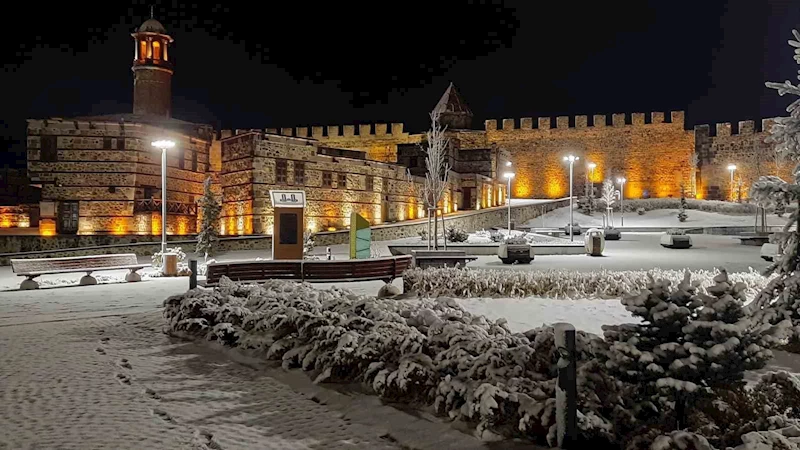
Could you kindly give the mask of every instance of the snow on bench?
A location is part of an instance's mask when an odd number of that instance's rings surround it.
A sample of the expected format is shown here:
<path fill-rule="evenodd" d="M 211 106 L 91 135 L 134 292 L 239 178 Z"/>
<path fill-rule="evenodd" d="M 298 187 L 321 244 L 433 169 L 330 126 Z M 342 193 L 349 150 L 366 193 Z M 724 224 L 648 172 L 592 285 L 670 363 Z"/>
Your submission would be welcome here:
<path fill-rule="evenodd" d="M 310 282 L 341 282 L 382 280 L 389 283 L 396 278 L 401 277 L 403 272 L 411 265 L 411 255 L 398 256 L 367 259 L 339 260 L 268 260 L 223 262 L 209 263 L 207 267 L 205 286 L 214 286 L 218 284 L 221 277 L 225 276 L 234 281 L 242 281 L 263 282 L 270 279 L 289 279 Z"/>
<path fill-rule="evenodd" d="M 95 271 L 128 269 L 130 271 L 126 276 L 126 281 L 131 282 L 140 281 L 141 277 L 136 271 L 146 267 L 150 267 L 150 264 L 143 264 L 139 263 L 135 254 L 112 254 L 108 255 L 99 255 L 53 258 L 31 259 L 10 259 L 12 271 L 19 276 L 27 277 L 20 285 L 21 290 L 38 289 L 39 284 L 33 279 L 41 275 L 65 273 L 86 272 L 86 275 L 81 278 L 80 285 L 90 285 L 97 284 L 96 279 L 90 275 Z"/>

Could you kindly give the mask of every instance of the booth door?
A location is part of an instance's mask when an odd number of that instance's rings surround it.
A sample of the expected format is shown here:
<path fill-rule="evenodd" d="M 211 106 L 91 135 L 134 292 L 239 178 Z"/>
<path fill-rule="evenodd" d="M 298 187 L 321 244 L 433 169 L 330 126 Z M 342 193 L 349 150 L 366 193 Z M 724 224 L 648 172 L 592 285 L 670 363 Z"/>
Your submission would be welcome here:
<path fill-rule="evenodd" d="M 58 220 L 57 225 L 59 234 L 76 234 L 78 230 L 79 206 L 79 202 L 59 202 Z"/>

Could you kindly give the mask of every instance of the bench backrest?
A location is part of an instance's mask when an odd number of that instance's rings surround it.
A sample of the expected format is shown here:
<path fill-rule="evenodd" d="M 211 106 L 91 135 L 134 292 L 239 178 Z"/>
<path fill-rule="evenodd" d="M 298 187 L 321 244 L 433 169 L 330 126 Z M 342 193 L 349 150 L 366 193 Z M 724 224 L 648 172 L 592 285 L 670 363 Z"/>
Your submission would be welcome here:
<path fill-rule="evenodd" d="M 32 259 L 10 259 L 13 273 L 29 273 L 65 270 L 71 270 L 89 268 L 93 268 L 98 269 L 115 267 L 130 266 L 138 264 L 137 255 L 132 254 L 114 254 L 71 257 Z"/>
<path fill-rule="evenodd" d="M 320 260 L 289 261 L 281 260 L 271 260 L 211 263 L 207 266 L 206 279 L 206 284 L 212 285 L 218 283 L 221 277 L 225 276 L 235 281 L 249 281 L 273 279 L 287 279 L 313 281 L 318 280 L 347 280 L 397 278 L 410 266 L 412 257 L 408 255 L 372 259 L 340 260 L 336 261 Z"/>

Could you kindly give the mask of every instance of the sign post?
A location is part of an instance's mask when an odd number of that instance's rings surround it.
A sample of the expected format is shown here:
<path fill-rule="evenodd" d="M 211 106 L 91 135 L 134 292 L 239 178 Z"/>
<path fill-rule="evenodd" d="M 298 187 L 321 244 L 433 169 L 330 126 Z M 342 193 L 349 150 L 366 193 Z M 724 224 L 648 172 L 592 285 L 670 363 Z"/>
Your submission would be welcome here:
<path fill-rule="evenodd" d="M 371 255 L 371 231 L 369 221 L 357 213 L 351 213 L 350 228 L 350 259 L 368 259 Z"/>
<path fill-rule="evenodd" d="M 306 205 L 305 192 L 300 190 L 270 190 L 270 196 L 272 201 L 274 214 L 274 228 L 272 240 L 272 260 L 289 259 L 303 259 L 304 209 Z"/>

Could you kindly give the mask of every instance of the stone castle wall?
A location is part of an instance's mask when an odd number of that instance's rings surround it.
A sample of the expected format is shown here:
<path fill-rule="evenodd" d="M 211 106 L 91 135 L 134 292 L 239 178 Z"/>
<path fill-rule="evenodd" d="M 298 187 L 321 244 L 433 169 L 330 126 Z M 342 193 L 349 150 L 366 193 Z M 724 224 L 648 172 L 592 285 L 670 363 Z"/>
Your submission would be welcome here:
<path fill-rule="evenodd" d="M 762 119 L 761 130 L 756 129 L 754 121 L 739 121 L 737 130 L 732 129 L 731 123 L 718 123 L 713 126 L 714 134 L 710 125 L 695 126 L 695 145 L 698 157 L 698 193 L 701 198 L 716 200 L 738 200 L 740 183 L 742 199 L 747 198 L 750 186 L 762 175 L 775 175 L 787 180 L 792 178 L 793 161 L 776 161 L 773 144 L 764 142 L 775 119 Z M 733 185 L 731 183 L 731 174 L 727 167 L 732 164 L 736 166 Z"/>
<path fill-rule="evenodd" d="M 468 130 L 460 135 L 461 148 L 484 148 L 491 144 L 496 144 L 508 151 L 516 173 L 512 186 L 513 196 L 523 198 L 560 198 L 569 194 L 569 166 L 562 158 L 571 153 L 581 158 L 574 166 L 574 193 L 582 193 L 588 161 L 596 164 L 593 181 L 600 184 L 605 178 L 626 177 L 625 196 L 637 198 L 646 194 L 652 197 L 680 196 L 680 184 L 689 182 L 688 168 L 694 149 L 694 138 L 691 131 L 684 130 L 684 112 L 672 112 L 667 122 L 663 113 L 655 112 L 647 116 L 643 113 L 623 114 L 613 114 L 609 123 L 605 115 L 594 115 L 590 123 L 588 116 L 557 117 L 555 123 L 548 117 L 538 119 L 535 124 L 532 118 L 521 118 L 518 128 L 515 119 L 504 119 L 500 128 L 495 120 L 486 120 L 485 132 Z"/>
<path fill-rule="evenodd" d="M 314 139 L 327 146 L 338 148 L 365 151 L 367 159 L 384 162 L 397 162 L 397 144 L 421 143 L 423 135 L 419 134 L 410 134 L 404 131 L 404 123 L 376 123 L 374 124 L 317 126 L 309 127 L 279 128 L 268 128 L 263 131 L 269 134 L 279 134 L 284 136 Z M 223 131 L 223 136 L 231 135 L 231 131 Z"/>
<path fill-rule="evenodd" d="M 28 120 L 28 170 L 31 177 L 42 183 L 43 220 L 51 226 L 57 221 L 58 203 L 63 202 L 79 202 L 78 234 L 107 233 L 119 234 L 152 232 L 152 227 L 143 227 L 136 211 L 137 200 L 146 200 L 146 193 L 161 199 L 161 153 L 150 144 L 153 140 L 168 137 L 176 141 L 176 147 L 168 150 L 167 197 L 169 202 L 192 204 L 203 194 L 202 184 L 208 170 L 210 141 L 143 123 L 97 122 L 57 120 Z M 195 232 L 196 224 L 180 225 L 181 220 L 176 219 L 175 231 Z"/>

